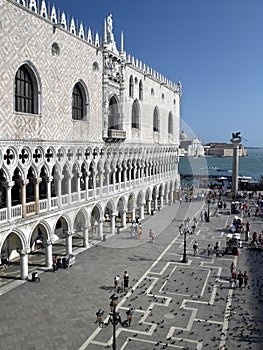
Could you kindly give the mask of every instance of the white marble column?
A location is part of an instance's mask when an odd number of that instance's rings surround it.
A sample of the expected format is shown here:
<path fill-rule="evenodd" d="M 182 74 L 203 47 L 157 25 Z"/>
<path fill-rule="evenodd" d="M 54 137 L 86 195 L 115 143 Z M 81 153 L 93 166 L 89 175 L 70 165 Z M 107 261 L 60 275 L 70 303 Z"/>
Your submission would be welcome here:
<path fill-rule="evenodd" d="M 11 213 L 12 201 L 12 197 L 11 193 L 12 188 L 14 185 L 15 184 L 14 181 L 10 181 L 5 184 L 6 190 L 7 206 L 7 220 L 11 220 Z"/>
<path fill-rule="evenodd" d="M 84 226 L 83 231 L 83 246 L 84 248 L 88 248 L 89 246 L 89 237 L 88 226 Z"/>
<path fill-rule="evenodd" d="M 164 208 L 163 207 L 163 195 L 164 194 L 160 195 L 160 209 Z"/>
<path fill-rule="evenodd" d="M 28 279 L 28 255 L 26 251 L 21 251 L 20 254 L 20 278 L 21 280 L 25 280 Z"/>
<path fill-rule="evenodd" d="M 52 266 L 52 243 L 51 241 L 47 241 L 46 243 L 45 252 L 45 263 L 47 268 L 51 268 Z"/>
<path fill-rule="evenodd" d="M 136 220 L 136 208 L 132 208 L 131 213 L 131 220 L 132 222 Z"/>
<path fill-rule="evenodd" d="M 140 220 L 144 219 L 144 204 L 143 204 L 139 207 L 140 215 L 139 213 L 140 216 Z"/>
<path fill-rule="evenodd" d="M 50 177 L 46 177 L 44 180 L 46 181 L 47 191 L 47 209 L 50 210 L 51 208 L 51 183 L 53 179 L 53 178 L 51 175 Z"/>
<path fill-rule="evenodd" d="M 116 215 L 112 214 L 110 220 L 111 218 L 110 223 L 110 230 L 111 234 L 114 234 L 115 232 L 115 216 Z"/>
<path fill-rule="evenodd" d="M 121 227 L 126 227 L 126 212 L 124 209 L 121 214 Z"/>
<path fill-rule="evenodd" d="M 70 232 L 65 232 L 66 238 L 66 254 L 68 255 L 72 255 L 72 233 Z"/>
<path fill-rule="evenodd" d="M 100 240 L 103 240 L 103 221 L 101 220 L 99 220 L 97 230 L 98 228 L 98 236 Z"/>
<path fill-rule="evenodd" d="M 25 179 L 27 180 L 22 180 L 21 185 L 22 186 L 21 189 L 21 193 L 22 209 L 22 217 L 25 218 L 26 216 L 26 186 L 29 182 L 29 180 Z"/>
<path fill-rule="evenodd" d="M 42 182 L 42 178 L 36 178 L 35 181 L 35 185 L 34 183 L 35 187 L 35 213 L 38 214 L 39 212 L 39 183 Z"/>
<path fill-rule="evenodd" d="M 147 214 L 150 215 L 151 213 L 151 202 L 150 198 L 147 202 Z"/>

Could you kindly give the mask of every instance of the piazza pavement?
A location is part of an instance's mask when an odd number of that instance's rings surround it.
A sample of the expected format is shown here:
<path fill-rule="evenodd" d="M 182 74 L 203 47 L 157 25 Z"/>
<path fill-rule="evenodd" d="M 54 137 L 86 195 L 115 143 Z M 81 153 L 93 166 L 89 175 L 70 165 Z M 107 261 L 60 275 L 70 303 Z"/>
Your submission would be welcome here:
<path fill-rule="evenodd" d="M 91 241 L 89 248 L 85 250 L 76 244 L 74 252 L 76 257 L 74 265 L 66 269 L 60 269 L 55 273 L 45 270 L 36 260 L 45 258 L 41 254 L 33 256 L 30 265 L 31 271 L 39 271 L 41 283 L 25 282 L 1 273 L 0 298 L 0 350 L 98 350 L 111 347 L 113 328 L 111 324 L 103 329 L 95 323 L 97 310 L 101 308 L 105 310 L 106 319 L 110 311 L 109 307 L 110 297 L 113 293 L 113 279 L 116 274 L 122 275 L 126 269 L 130 276 L 130 290 L 126 293 L 118 293 L 119 297 L 118 311 L 124 320 L 129 307 L 134 309 L 131 326 L 125 329 L 120 324 L 116 326 L 116 341 L 118 350 L 139 350 L 179 349 L 183 350 L 220 349 L 225 350 L 244 349 L 263 350 L 263 308 L 262 253 L 246 249 L 245 244 L 239 257 L 229 255 L 220 257 L 208 257 L 206 251 L 207 245 L 219 242 L 220 246 L 224 245 L 226 232 L 225 228 L 227 223 L 231 222 L 232 216 L 226 213 L 214 216 L 215 208 L 211 207 L 210 222 L 199 222 L 195 233 L 187 236 L 187 253 L 188 263 L 182 263 L 184 237 L 179 234 L 179 226 L 186 218 L 190 218 L 190 227 L 193 218 L 200 216 L 200 211 L 206 209 L 206 205 L 203 201 L 175 203 L 165 207 L 142 221 L 143 233 L 141 240 L 132 239 L 128 228 L 104 241 Z M 234 261 L 238 270 L 248 270 L 249 282 L 247 288 L 229 288 L 230 263 Z M 262 218 L 251 218 L 251 230 L 262 231 Z M 148 232 L 151 227 L 154 231 L 156 238 L 153 244 L 149 242 Z M 199 245 L 198 255 L 194 257 L 192 247 L 195 240 Z"/>

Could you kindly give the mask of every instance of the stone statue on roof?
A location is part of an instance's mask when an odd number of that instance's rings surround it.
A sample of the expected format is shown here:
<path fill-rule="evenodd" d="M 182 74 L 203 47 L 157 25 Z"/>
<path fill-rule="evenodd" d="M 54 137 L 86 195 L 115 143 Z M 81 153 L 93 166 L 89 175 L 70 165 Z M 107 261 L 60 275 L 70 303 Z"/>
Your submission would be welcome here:
<path fill-rule="evenodd" d="M 113 29 L 113 25 L 112 14 L 110 13 L 107 17 L 106 21 L 105 22 L 105 39 L 107 48 L 116 53 L 118 53 L 117 46 L 116 48 L 116 43 L 114 38 Z"/>

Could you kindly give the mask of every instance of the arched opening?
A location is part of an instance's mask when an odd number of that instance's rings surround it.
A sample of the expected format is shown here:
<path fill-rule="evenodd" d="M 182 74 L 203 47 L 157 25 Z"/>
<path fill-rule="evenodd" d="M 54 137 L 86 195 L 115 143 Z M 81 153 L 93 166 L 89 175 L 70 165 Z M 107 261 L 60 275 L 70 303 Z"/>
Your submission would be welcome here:
<path fill-rule="evenodd" d="M 131 74 L 129 81 L 129 97 L 133 98 L 134 96 L 134 82 L 133 77 Z"/>
<path fill-rule="evenodd" d="M 160 130 L 159 112 L 157 105 L 154 110 L 153 117 L 153 131 L 155 132 L 159 132 Z"/>
<path fill-rule="evenodd" d="M 173 134 L 173 116 L 172 112 L 169 112 L 168 121 L 168 133 L 171 137 Z"/>
<path fill-rule="evenodd" d="M 86 93 L 82 84 L 78 82 L 74 87 L 73 89 L 72 96 L 72 119 L 80 121 L 87 120 L 87 97 Z"/>
<path fill-rule="evenodd" d="M 139 103 L 136 99 L 133 103 L 132 108 L 132 128 L 136 129 L 140 129 L 140 112 Z"/>
<path fill-rule="evenodd" d="M 109 107 L 108 124 L 108 129 L 122 130 L 121 129 L 121 122 L 120 117 L 119 106 L 116 98 L 114 96 L 110 99 L 109 103 Z"/>
<path fill-rule="evenodd" d="M 39 114 L 39 102 L 38 100 L 40 93 L 36 76 L 32 69 L 28 65 L 24 64 L 18 70 L 15 77 L 15 111 L 17 112 L 33 114 Z"/>

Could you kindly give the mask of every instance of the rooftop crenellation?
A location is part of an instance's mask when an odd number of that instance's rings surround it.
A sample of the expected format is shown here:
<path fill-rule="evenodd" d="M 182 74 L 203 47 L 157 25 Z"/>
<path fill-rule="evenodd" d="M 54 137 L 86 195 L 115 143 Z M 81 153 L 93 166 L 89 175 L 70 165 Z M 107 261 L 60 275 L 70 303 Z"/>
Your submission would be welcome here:
<path fill-rule="evenodd" d="M 35 14 L 50 22 L 56 27 L 67 31 L 71 34 L 76 36 L 80 39 L 85 41 L 89 44 L 99 48 L 103 48 L 105 43 L 105 37 L 103 42 L 98 32 L 94 32 L 88 27 L 84 27 L 83 23 L 76 20 L 72 17 L 66 15 L 64 11 L 56 9 L 55 5 L 49 6 L 51 5 L 44 0 L 40 1 L 34 0 L 11 0 L 11 2 L 15 3 L 19 6 L 24 7 L 31 11 Z M 177 93 L 181 95 L 182 91 L 182 86 L 181 82 L 175 83 L 170 80 L 138 59 L 124 51 L 122 52 L 118 52 L 119 56 L 121 54 L 126 64 L 127 64 L 144 74 Z M 116 54 L 116 49 L 114 53 Z M 121 46 L 123 46 L 122 42 Z"/>

